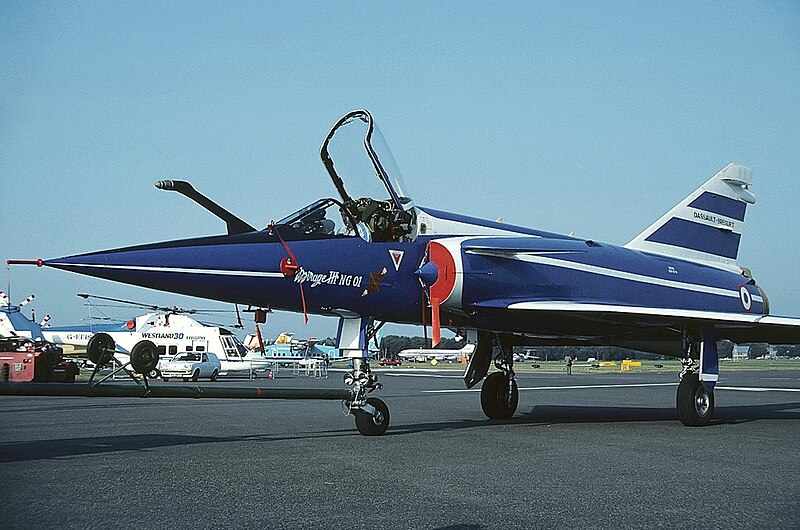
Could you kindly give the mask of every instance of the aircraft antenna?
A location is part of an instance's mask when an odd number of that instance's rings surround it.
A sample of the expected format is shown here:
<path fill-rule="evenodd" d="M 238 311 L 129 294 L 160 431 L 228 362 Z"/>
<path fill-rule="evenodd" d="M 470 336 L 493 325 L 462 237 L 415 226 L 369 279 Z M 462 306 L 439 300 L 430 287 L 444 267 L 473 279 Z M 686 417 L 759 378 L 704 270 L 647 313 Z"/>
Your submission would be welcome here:
<path fill-rule="evenodd" d="M 11 265 L 7 264 L 7 287 L 6 292 L 8 293 L 6 297 L 7 303 L 7 305 L 10 309 L 11 305 L 11 297 L 10 299 L 11 291 L 11 271 L 10 266 Z"/>
<path fill-rule="evenodd" d="M 244 326 L 242 322 L 241 315 L 239 309 L 238 304 L 234 304 L 237 319 L 237 323 L 236 327 L 239 329 L 243 329 L 245 327 Z"/>

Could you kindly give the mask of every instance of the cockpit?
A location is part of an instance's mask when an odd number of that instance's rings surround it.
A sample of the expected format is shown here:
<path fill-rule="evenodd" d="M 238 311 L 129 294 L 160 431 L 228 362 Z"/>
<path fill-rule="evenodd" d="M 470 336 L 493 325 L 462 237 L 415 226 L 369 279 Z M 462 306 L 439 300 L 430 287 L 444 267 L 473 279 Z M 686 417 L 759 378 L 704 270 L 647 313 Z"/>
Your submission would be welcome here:
<path fill-rule="evenodd" d="M 413 202 L 408 196 L 401 175 L 382 135 L 375 125 L 369 112 L 365 110 L 355 110 L 345 115 L 334 125 L 323 142 L 320 153 L 323 162 L 340 196 L 340 200 L 331 198 L 319 200 L 277 222 L 276 226 L 289 228 L 291 233 L 283 236 L 304 238 L 315 237 L 360 237 L 368 241 L 381 242 L 408 242 L 416 239 L 416 216 Z"/>
<path fill-rule="evenodd" d="M 309 205 L 260 231 L 200 193 L 189 182 L 177 180 L 161 180 L 155 183 L 158 189 L 178 192 L 196 202 L 226 223 L 228 235 L 267 234 L 270 239 L 277 236 L 282 239 L 315 239 L 333 237 L 360 237 L 366 241 L 383 242 L 411 242 L 417 238 L 417 214 L 389 148 L 367 110 L 354 110 L 342 117 L 329 132 L 321 146 L 320 155 L 340 197 L 319 200 Z"/>

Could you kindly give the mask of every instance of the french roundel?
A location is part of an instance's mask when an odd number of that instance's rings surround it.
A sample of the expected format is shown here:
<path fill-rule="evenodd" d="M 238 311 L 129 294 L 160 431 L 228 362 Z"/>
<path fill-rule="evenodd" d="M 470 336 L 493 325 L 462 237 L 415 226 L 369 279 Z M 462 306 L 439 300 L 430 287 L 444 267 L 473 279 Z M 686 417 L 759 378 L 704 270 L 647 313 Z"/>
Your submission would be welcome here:
<path fill-rule="evenodd" d="M 430 297 L 443 303 L 452 293 L 454 289 L 456 281 L 456 265 L 454 260 L 447 248 L 443 245 L 433 240 L 430 244 L 430 259 L 436 266 L 438 270 L 438 279 L 430 288 Z"/>
<path fill-rule="evenodd" d="M 746 287 L 746 286 L 742 285 L 739 289 L 739 296 L 741 304 L 744 310 L 749 312 L 752 307 L 752 296 Z"/>

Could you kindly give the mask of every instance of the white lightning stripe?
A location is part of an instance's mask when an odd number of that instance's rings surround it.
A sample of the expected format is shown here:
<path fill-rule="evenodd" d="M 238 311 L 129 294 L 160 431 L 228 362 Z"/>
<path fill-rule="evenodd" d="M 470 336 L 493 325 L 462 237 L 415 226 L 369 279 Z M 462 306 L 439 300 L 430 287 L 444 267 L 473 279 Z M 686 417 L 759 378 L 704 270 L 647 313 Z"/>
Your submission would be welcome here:
<path fill-rule="evenodd" d="M 281 272 L 250 271 L 188 268 L 170 267 L 142 266 L 122 265 L 85 264 L 67 263 L 60 263 L 59 266 L 68 267 L 81 267 L 105 269 L 126 270 L 149 272 L 161 272 L 176 273 L 197 274 L 212 275 L 235 276 L 264 277 L 285 277 Z"/>
<path fill-rule="evenodd" d="M 718 390 L 741 391 L 752 392 L 768 392 L 772 391 L 779 392 L 788 392 L 792 393 L 796 392 L 800 392 L 800 388 L 780 388 L 758 387 L 734 387 L 716 386 L 715 389 Z"/>
<path fill-rule="evenodd" d="M 585 389 L 624 388 L 651 387 L 657 387 L 678 386 L 677 382 L 673 383 L 632 384 L 591 385 L 551 386 L 536 387 L 518 388 L 519 391 L 538 390 L 562 390 Z M 729 387 L 717 385 L 714 390 L 740 391 L 753 392 L 777 392 L 800 393 L 800 388 L 780 388 L 758 387 Z M 465 393 L 480 392 L 481 388 L 474 388 L 472 389 L 434 390 L 421 391 L 423 393 Z"/>
<path fill-rule="evenodd" d="M 459 379 L 463 379 L 463 375 L 444 375 L 429 373 L 402 373 L 384 372 L 384 376 L 403 377 L 433 378 L 442 378 Z M 373 369 L 373 371 L 380 371 L 380 369 Z"/>
<path fill-rule="evenodd" d="M 561 390 L 584 389 L 624 388 L 651 387 L 678 386 L 677 382 L 673 383 L 659 383 L 637 384 L 622 384 L 600 385 L 582 385 L 560 386 L 548 386 L 534 387 L 518 388 L 519 391 L 538 390 Z M 482 388 L 475 388 L 471 389 L 439 390 L 431 390 L 423 391 L 423 393 L 459 393 L 480 392 Z"/>
<path fill-rule="evenodd" d="M 554 266 L 616 278 L 667 287 L 734 298 L 739 298 L 739 291 L 682 282 L 664 279 L 628 272 L 591 265 L 542 256 L 519 253 L 514 255 L 515 260 Z M 753 300 L 762 303 L 764 299 L 759 295 L 752 295 Z"/>
<path fill-rule="evenodd" d="M 800 326 L 800 319 L 794 319 L 783 317 L 771 317 L 766 315 L 754 314 L 715 312 L 693 310 L 611 305 L 568 302 L 543 301 L 539 302 L 521 302 L 508 305 L 508 309 L 523 310 L 567 311 L 571 312 L 581 311 L 643 315 L 692 318 L 732 322 L 757 323 L 792 326 Z"/>

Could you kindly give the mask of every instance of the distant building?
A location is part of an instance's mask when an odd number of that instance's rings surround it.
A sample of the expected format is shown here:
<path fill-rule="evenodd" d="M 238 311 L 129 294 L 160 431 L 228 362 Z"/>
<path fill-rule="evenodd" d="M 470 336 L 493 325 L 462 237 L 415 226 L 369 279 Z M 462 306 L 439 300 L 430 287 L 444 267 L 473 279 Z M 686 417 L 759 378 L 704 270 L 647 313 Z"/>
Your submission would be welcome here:
<path fill-rule="evenodd" d="M 737 345 L 733 351 L 733 361 L 736 362 L 743 360 L 749 359 L 750 353 L 750 345 Z"/>

